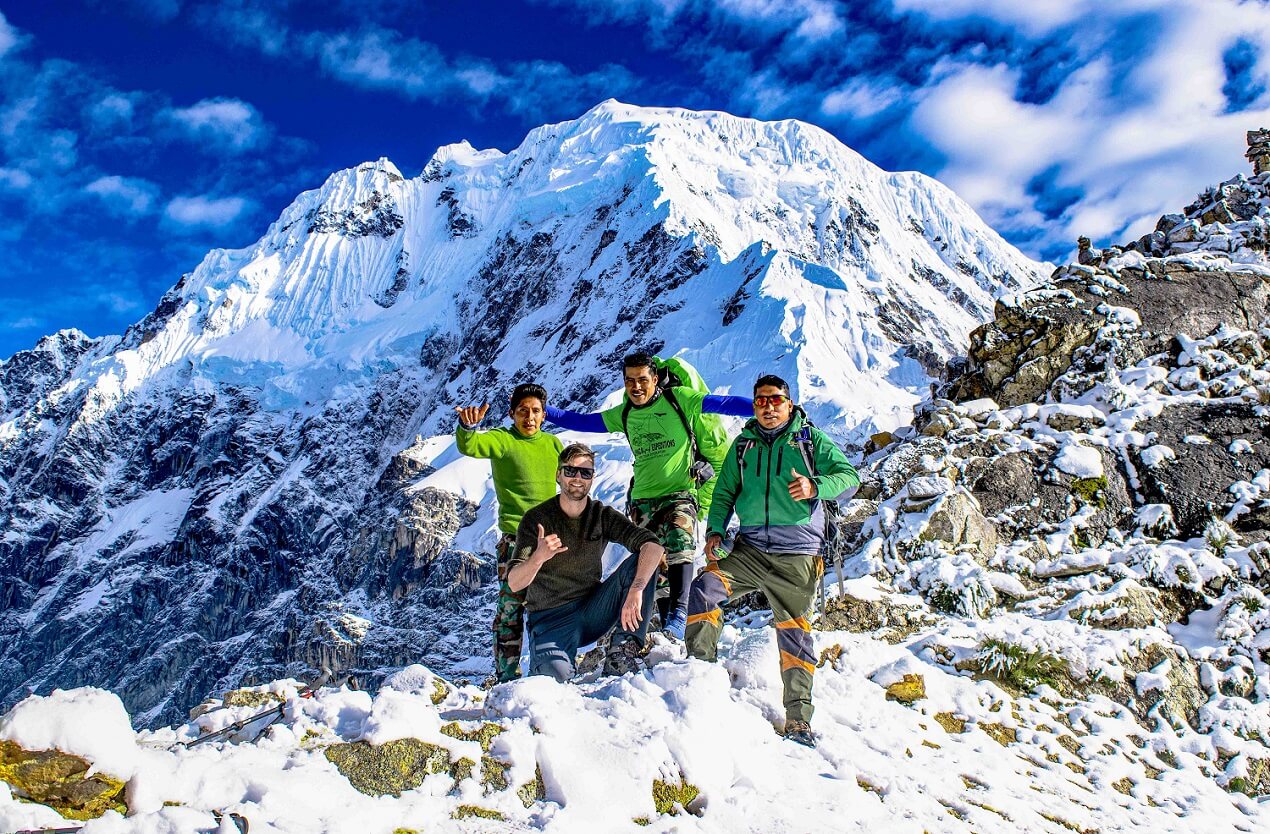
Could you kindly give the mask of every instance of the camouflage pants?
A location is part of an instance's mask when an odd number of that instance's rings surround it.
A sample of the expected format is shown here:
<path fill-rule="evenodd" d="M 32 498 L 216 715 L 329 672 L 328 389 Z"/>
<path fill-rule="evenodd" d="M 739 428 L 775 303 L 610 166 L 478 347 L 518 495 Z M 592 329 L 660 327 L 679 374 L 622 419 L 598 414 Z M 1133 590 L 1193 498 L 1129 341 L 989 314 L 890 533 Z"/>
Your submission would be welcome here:
<path fill-rule="evenodd" d="M 653 498 L 633 499 L 630 503 L 630 516 L 632 521 L 654 533 L 666 552 L 666 564 L 671 565 L 693 562 L 697 546 L 695 535 L 698 507 L 695 497 L 689 492 L 680 492 Z"/>
<path fill-rule="evenodd" d="M 692 584 L 685 641 L 691 657 L 712 661 L 717 660 L 717 644 L 723 623 L 721 605 L 728 600 L 756 590 L 763 592 L 771 605 L 780 660 L 783 698 L 787 719 L 810 721 L 814 710 L 811 699 L 813 678 L 816 662 L 808 618 L 823 571 L 823 564 L 818 556 L 768 553 L 752 547 L 741 538 L 726 558 L 707 565 Z"/>
<path fill-rule="evenodd" d="M 515 680 L 521 676 L 520 663 L 523 641 L 525 592 L 512 592 L 507 583 L 507 576 L 517 537 L 505 533 L 496 545 L 497 571 L 499 582 L 499 591 L 493 625 L 494 647 L 494 672 L 499 683 Z"/>
<path fill-rule="evenodd" d="M 660 497 L 631 500 L 630 515 L 633 521 L 654 533 L 666 551 L 665 558 L 658 580 L 659 590 L 658 596 L 662 598 L 661 589 L 665 585 L 667 596 L 658 600 L 663 622 L 672 609 L 686 611 L 692 575 L 692 566 L 697 547 L 695 532 L 698 509 L 696 499 L 691 493 L 681 492 Z"/>

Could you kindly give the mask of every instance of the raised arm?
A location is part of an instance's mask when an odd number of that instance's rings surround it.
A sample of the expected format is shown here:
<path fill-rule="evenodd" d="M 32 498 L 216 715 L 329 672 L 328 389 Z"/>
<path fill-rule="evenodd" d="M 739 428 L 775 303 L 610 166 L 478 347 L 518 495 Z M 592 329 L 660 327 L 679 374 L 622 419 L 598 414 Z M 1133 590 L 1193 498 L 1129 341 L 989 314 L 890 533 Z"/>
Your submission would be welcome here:
<path fill-rule="evenodd" d="M 483 432 L 474 430 L 483 419 L 488 409 L 488 404 L 478 406 L 455 407 L 459 420 L 456 429 L 456 446 L 462 455 L 479 458 L 495 458 L 501 456 L 506 450 L 506 436 L 500 432 Z"/>
<path fill-rule="evenodd" d="M 702 412 L 741 417 L 754 417 L 753 401 L 749 398 L 727 395 L 715 395 L 711 394 L 705 396 L 702 402 Z"/>
<path fill-rule="evenodd" d="M 593 433 L 606 433 L 610 431 L 604 421 L 602 412 L 586 413 L 581 413 L 557 408 L 553 406 L 547 406 L 545 410 L 547 419 L 554 424 L 568 430 Z"/>

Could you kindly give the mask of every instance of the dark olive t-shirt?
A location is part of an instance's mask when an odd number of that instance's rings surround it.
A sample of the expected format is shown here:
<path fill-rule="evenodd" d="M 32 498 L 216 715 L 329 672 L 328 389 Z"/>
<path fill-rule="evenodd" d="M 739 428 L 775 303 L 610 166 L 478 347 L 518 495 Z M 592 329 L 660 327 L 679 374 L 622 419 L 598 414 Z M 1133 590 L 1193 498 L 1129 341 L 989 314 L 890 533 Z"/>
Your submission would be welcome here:
<path fill-rule="evenodd" d="M 610 542 L 618 544 L 632 552 L 637 552 L 644 543 L 657 543 L 657 537 L 602 502 L 589 498 L 587 506 L 578 518 L 570 518 L 564 513 L 556 496 L 528 510 L 519 525 L 515 552 L 510 563 L 510 568 L 524 563 L 537 547 L 538 525 L 542 525 L 546 534 L 557 534 L 566 548 L 544 564 L 526 590 L 526 608 L 531 611 L 540 611 L 560 606 L 587 596 L 600 584 L 602 574 L 604 550 Z"/>

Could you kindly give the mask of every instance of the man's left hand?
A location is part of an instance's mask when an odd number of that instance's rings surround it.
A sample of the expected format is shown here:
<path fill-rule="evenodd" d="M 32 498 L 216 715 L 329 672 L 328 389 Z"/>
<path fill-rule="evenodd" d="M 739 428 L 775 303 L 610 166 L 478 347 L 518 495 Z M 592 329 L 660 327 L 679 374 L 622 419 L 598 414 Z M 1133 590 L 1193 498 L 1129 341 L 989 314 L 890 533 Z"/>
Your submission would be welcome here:
<path fill-rule="evenodd" d="M 643 600 L 644 589 L 632 586 L 628 593 L 620 614 L 620 623 L 625 630 L 633 632 L 639 628 L 642 616 Z"/>
<path fill-rule="evenodd" d="M 791 480 L 789 484 L 788 489 L 790 496 L 796 500 L 809 500 L 815 497 L 817 491 L 814 483 L 808 478 L 797 473 L 795 469 L 791 468 Z"/>

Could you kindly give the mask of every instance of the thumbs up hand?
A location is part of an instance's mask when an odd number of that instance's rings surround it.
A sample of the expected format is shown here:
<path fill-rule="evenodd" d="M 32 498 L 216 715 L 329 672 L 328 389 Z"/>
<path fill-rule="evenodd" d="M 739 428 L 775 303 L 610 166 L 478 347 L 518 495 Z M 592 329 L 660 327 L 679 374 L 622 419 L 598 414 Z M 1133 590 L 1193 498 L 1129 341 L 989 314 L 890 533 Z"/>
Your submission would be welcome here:
<path fill-rule="evenodd" d="M 795 469 L 791 467 L 791 479 L 788 488 L 790 496 L 796 500 L 808 500 L 815 497 L 817 491 L 814 483 L 808 478 L 798 473 Z"/>

